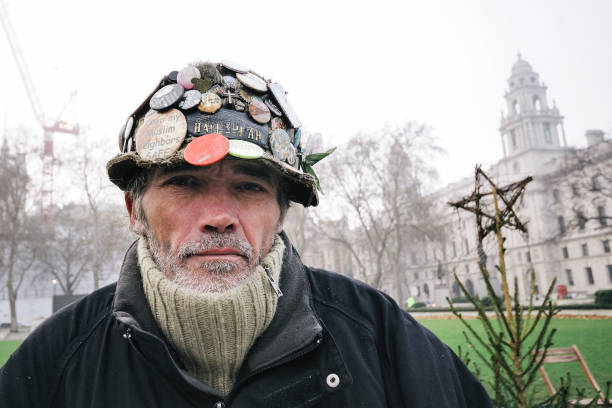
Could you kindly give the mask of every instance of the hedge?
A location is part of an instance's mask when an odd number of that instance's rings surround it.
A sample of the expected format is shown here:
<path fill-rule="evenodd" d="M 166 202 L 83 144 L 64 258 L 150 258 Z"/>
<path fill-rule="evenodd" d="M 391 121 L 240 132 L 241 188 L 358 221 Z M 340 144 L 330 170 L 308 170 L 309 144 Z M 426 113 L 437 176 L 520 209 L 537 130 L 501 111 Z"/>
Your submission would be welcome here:
<path fill-rule="evenodd" d="M 602 305 L 607 305 L 612 304 L 612 290 L 600 290 L 596 292 L 595 293 L 595 304 Z"/>

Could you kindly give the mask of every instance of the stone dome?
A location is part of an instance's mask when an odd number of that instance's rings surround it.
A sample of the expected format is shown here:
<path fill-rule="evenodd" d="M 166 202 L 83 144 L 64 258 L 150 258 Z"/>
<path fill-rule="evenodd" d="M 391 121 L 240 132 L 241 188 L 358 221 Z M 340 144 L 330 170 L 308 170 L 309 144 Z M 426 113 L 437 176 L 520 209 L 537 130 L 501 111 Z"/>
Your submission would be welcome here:
<path fill-rule="evenodd" d="M 530 64 L 526 61 L 522 59 L 520 54 L 518 54 L 518 59 L 514 64 L 512 68 L 512 75 L 519 75 L 533 72 L 533 70 Z"/>

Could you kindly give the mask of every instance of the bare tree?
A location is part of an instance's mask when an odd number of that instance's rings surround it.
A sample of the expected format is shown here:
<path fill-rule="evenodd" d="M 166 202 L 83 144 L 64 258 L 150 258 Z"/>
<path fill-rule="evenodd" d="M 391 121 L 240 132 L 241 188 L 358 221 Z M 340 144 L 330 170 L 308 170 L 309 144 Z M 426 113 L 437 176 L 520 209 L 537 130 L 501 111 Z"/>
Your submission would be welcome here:
<path fill-rule="evenodd" d="M 550 176 L 549 184 L 553 186 L 553 194 L 556 202 L 569 202 L 571 206 L 571 213 L 567 219 L 565 229 L 584 229 L 586 225 L 596 228 L 607 228 L 612 226 L 612 213 L 606 210 L 612 200 L 612 140 L 603 140 L 603 133 L 602 140 L 584 149 L 573 149 L 569 151 L 560 170 Z"/>
<path fill-rule="evenodd" d="M 410 122 L 395 128 L 386 128 L 374 135 L 359 134 L 351 139 L 346 147 L 334 154 L 325 168 L 331 199 L 337 203 L 344 217 L 333 222 L 326 221 L 327 227 L 322 229 L 327 238 L 337 243 L 350 252 L 363 278 L 376 287 L 382 287 L 385 276 L 390 275 L 395 281 L 399 299 L 403 300 L 404 273 L 407 250 L 412 244 L 424 239 L 438 239 L 442 232 L 433 220 L 432 204 L 426 194 L 427 184 L 436 174 L 428 164 L 431 156 L 441 151 L 435 144 L 425 126 Z"/>
<path fill-rule="evenodd" d="M 56 279 L 64 294 L 73 295 L 81 279 L 91 269 L 92 255 L 96 251 L 90 240 L 93 234 L 93 222 L 88 216 L 86 206 L 73 204 L 68 204 L 56 209 L 53 215 L 53 230 L 52 237 L 46 243 L 41 256 L 41 262 L 47 272 Z"/>
<path fill-rule="evenodd" d="M 35 263 L 38 253 L 38 238 L 35 226 L 37 218 L 27 212 L 28 196 L 31 191 L 31 180 L 26 169 L 26 153 L 11 153 L 5 137 L 0 153 L 0 205 L 0 277 L 7 288 L 11 317 L 10 328 L 11 332 L 18 332 L 16 301 L 25 276 Z"/>
<path fill-rule="evenodd" d="M 88 221 L 92 230 L 89 239 L 89 245 L 95 248 L 90 255 L 90 263 L 94 290 L 99 288 L 100 281 L 104 279 L 103 272 L 106 266 L 113 263 L 116 259 L 119 252 L 123 252 L 129 239 L 127 232 L 127 217 L 124 209 L 120 207 L 122 203 L 114 204 L 108 200 L 110 190 L 116 189 L 107 179 L 104 163 L 100 161 L 98 157 L 106 157 L 106 154 L 101 153 L 104 149 L 100 146 L 94 146 L 90 144 L 84 145 L 81 154 L 81 158 L 77 163 L 79 170 L 81 183 L 87 208 Z"/>

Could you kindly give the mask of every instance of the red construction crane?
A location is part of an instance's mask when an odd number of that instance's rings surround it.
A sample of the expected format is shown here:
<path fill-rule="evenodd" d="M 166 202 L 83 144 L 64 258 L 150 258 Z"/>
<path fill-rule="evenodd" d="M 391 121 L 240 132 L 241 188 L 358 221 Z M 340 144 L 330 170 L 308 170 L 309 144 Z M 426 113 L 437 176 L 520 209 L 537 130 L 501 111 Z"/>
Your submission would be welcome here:
<path fill-rule="evenodd" d="M 79 133 L 79 129 L 78 124 L 71 125 L 61 120 L 61 117 L 76 95 L 76 91 L 73 91 L 69 100 L 53 123 L 48 122 L 45 116 L 37 93 L 33 83 L 16 35 L 9 17 L 8 11 L 4 0 L 0 0 L 0 21 L 3 27 L 16 63 L 34 114 L 36 118 L 43 130 L 42 176 L 41 197 L 41 214 L 44 220 L 50 221 L 53 204 L 53 174 L 54 158 L 53 139 L 55 133 L 64 133 L 76 135 Z"/>

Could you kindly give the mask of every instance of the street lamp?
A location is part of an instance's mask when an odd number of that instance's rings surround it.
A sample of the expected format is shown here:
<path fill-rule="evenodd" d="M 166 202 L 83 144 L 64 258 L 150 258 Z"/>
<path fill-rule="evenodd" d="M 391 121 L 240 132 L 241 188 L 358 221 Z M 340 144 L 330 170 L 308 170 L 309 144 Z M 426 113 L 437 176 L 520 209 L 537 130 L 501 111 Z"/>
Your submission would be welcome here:
<path fill-rule="evenodd" d="M 55 297 L 56 293 L 57 281 L 58 280 L 54 278 L 53 280 L 52 278 L 53 290 L 53 294 Z"/>

